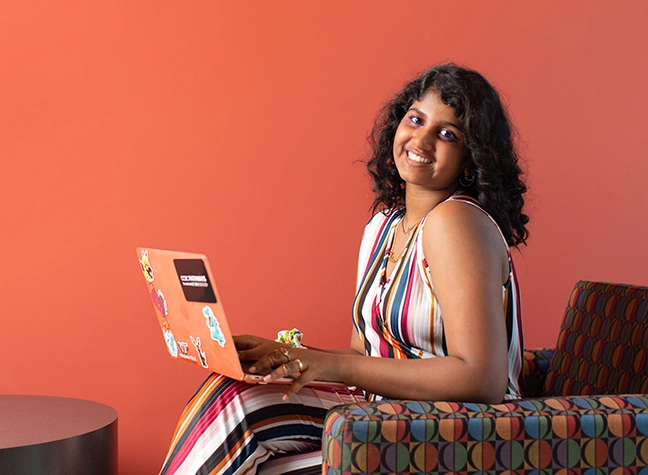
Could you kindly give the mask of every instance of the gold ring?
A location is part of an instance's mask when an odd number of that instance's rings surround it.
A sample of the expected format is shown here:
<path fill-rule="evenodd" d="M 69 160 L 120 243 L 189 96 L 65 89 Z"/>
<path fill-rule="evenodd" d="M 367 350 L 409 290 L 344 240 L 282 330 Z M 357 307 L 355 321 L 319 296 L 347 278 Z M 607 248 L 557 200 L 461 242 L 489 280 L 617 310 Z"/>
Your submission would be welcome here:
<path fill-rule="evenodd" d="M 287 349 L 282 347 L 283 348 L 276 349 L 274 352 L 274 353 L 279 354 L 286 357 L 288 363 L 290 360 L 290 356 Z"/>
<path fill-rule="evenodd" d="M 284 372 L 284 377 L 288 377 L 289 374 L 288 371 L 286 364 L 285 364 L 281 365 L 281 366 Z"/>
<path fill-rule="evenodd" d="M 301 373 L 305 370 L 303 363 L 300 361 L 301 360 L 297 358 L 293 361 L 298 364 L 300 374 Z"/>

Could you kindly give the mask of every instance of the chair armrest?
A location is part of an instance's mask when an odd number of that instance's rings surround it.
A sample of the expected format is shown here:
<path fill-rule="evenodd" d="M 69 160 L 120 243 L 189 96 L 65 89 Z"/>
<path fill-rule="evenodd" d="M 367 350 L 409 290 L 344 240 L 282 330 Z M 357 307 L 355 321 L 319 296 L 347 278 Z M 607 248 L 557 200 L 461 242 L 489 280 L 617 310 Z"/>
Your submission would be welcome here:
<path fill-rule="evenodd" d="M 645 467 L 648 448 L 648 395 L 602 396 L 524 399 L 497 405 L 449 402 L 383 401 L 343 405 L 329 411 L 325 421 L 323 440 L 323 474 L 342 475 L 361 473 L 437 474 L 453 472 L 460 473 L 531 473 L 555 473 L 577 467 Z"/>
<path fill-rule="evenodd" d="M 543 391 L 544 383 L 555 348 L 542 348 L 540 349 L 524 350 L 524 373 L 525 377 L 524 394 L 525 398 L 541 396 Z"/>

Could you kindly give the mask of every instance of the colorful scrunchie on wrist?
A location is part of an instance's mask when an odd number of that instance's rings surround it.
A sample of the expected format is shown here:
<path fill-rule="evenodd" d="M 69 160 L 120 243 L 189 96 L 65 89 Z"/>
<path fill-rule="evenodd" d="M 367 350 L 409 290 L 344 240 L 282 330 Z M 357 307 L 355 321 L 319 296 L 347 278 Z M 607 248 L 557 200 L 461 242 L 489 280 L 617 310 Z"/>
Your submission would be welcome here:
<path fill-rule="evenodd" d="M 278 332 L 276 341 L 278 342 L 290 344 L 294 348 L 307 348 L 301 344 L 303 333 L 294 327 L 292 330 L 283 330 Z"/>

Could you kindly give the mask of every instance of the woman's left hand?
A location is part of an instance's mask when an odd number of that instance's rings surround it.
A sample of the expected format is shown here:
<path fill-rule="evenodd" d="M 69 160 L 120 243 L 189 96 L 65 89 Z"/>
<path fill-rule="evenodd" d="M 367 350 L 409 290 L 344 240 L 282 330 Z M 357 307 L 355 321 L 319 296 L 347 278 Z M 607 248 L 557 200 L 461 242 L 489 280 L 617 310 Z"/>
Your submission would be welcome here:
<path fill-rule="evenodd" d="M 315 380 L 324 380 L 335 381 L 339 379 L 340 373 L 335 370 L 336 366 L 335 361 L 340 359 L 340 355 L 314 350 L 291 348 L 280 348 L 260 359 L 250 368 L 250 372 L 261 374 L 267 373 L 262 380 L 268 383 L 278 379 L 289 377 L 295 378 L 294 382 L 290 385 L 283 399 L 286 400 L 296 393 L 307 384 Z"/>

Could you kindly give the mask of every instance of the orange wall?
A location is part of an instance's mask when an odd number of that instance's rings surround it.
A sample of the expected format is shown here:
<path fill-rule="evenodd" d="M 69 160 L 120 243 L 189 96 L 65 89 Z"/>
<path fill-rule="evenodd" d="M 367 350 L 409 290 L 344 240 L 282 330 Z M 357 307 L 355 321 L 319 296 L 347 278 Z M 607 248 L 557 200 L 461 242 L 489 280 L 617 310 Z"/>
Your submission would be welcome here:
<path fill-rule="evenodd" d="M 3 2 L 0 8 L 0 218 L 0 328 L 1 393 L 51 394 L 92 399 L 114 406 L 120 413 L 120 474 L 154 473 L 160 466 L 178 414 L 205 373 L 169 359 L 135 257 L 136 245 L 205 252 L 214 263 L 220 291 L 236 332 L 256 332 L 270 337 L 278 329 L 294 326 L 304 329 L 307 344 L 343 345 L 349 338 L 356 254 L 372 195 L 361 164 L 366 136 L 378 106 L 412 74 L 438 61 L 453 60 L 479 69 L 502 89 L 521 138 L 521 150 L 529 170 L 531 239 L 517 260 L 523 294 L 527 347 L 553 345 L 569 291 L 578 278 L 648 284 L 648 156 L 648 106 L 647 5 L 643 0 L 623 2 L 623 9 L 606 2 L 577 1 L 511 2 L 356 1 L 350 2 L 187 2 L 136 0 L 128 2 L 46 1 Z"/>

